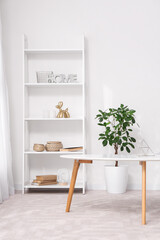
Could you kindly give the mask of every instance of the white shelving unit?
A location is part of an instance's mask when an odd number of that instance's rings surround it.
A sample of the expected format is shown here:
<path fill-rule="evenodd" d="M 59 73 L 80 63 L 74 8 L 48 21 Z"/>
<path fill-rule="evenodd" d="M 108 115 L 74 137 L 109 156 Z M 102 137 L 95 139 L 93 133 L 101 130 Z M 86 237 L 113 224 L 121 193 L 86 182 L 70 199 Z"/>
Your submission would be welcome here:
<path fill-rule="evenodd" d="M 51 53 L 49 54 L 56 53 L 73 53 L 71 54 L 76 53 L 82 53 L 83 51 L 82 47 L 81 49 L 24 49 L 24 52 L 27 54 L 34 54 L 32 53 L 36 54 Z"/>
<path fill-rule="evenodd" d="M 77 48 L 68 48 L 38 49 L 28 48 L 28 41 L 26 36 L 23 36 L 23 104 L 24 108 L 23 113 L 23 194 L 25 189 L 36 188 L 46 189 L 69 188 L 69 183 L 67 186 L 55 185 L 36 186 L 31 184 L 32 180 L 38 175 L 43 174 L 57 174 L 58 169 L 63 168 L 67 168 L 71 177 L 73 161 L 70 161 L 60 158 L 60 155 L 67 154 L 84 154 L 86 150 L 85 141 L 85 60 L 84 37 L 82 37 L 80 46 Z M 37 83 L 36 74 L 37 71 L 52 71 L 56 74 L 77 74 L 78 78 L 78 83 Z M 83 146 L 83 152 L 37 152 L 33 151 L 33 143 L 40 143 L 44 144 L 50 140 L 61 141 L 64 147 L 79 146 Z M 63 109 L 68 107 L 71 118 L 65 119 L 56 118 L 56 110 L 55 106 L 59 101 L 63 101 L 64 104 Z M 76 188 L 82 189 L 85 194 L 85 166 L 84 163 L 81 167 L 77 183 Z M 47 110 L 55 110 L 55 117 L 51 118 L 45 118 L 43 112 Z"/>
<path fill-rule="evenodd" d="M 83 122 L 83 118 L 25 118 L 25 121 L 77 121 L 82 120 Z"/>
<path fill-rule="evenodd" d="M 60 155 L 67 154 L 72 155 L 70 154 L 75 154 L 78 152 L 49 152 L 45 151 L 41 152 L 37 152 L 32 150 L 27 151 L 27 150 L 23 153 L 26 154 L 34 154 L 38 155 L 39 154 L 44 155 L 42 154 L 51 155 Z"/>
<path fill-rule="evenodd" d="M 72 86 L 83 86 L 83 84 L 81 83 L 25 83 L 25 86 L 32 87 L 53 87 L 51 86 L 55 87 L 62 86 L 68 87 L 67 86 L 71 87 Z"/>

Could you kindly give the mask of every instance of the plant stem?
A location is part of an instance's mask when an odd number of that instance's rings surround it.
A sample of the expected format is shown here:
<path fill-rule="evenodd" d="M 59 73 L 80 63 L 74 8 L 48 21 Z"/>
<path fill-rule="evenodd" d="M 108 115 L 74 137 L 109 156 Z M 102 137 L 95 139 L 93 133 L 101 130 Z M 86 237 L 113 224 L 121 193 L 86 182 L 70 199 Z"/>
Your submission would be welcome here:
<path fill-rule="evenodd" d="M 118 167 L 118 161 L 115 162 L 115 167 Z"/>
<path fill-rule="evenodd" d="M 114 144 L 115 154 L 118 154 L 118 144 L 116 143 Z"/>
<path fill-rule="evenodd" d="M 115 153 L 117 156 L 118 152 L 118 144 L 116 143 L 114 145 Z M 118 161 L 115 162 L 115 167 L 118 167 Z"/>

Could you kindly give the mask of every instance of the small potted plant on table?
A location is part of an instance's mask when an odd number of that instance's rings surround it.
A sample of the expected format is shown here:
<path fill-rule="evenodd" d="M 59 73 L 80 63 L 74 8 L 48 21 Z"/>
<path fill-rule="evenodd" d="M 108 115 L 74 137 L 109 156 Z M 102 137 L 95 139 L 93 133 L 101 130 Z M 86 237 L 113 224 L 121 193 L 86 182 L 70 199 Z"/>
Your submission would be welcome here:
<path fill-rule="evenodd" d="M 126 150 L 129 154 L 131 152 L 131 148 L 135 148 L 134 144 L 137 140 L 130 135 L 132 131 L 132 127 L 135 123 L 135 115 L 134 117 L 135 110 L 131 109 L 128 108 L 128 106 L 124 106 L 122 103 L 119 108 L 109 108 L 109 109 L 105 111 L 99 110 L 99 114 L 95 115 L 98 120 L 98 125 L 102 126 L 105 128 L 103 132 L 99 134 L 99 140 L 102 140 L 102 143 L 104 147 L 108 145 L 113 146 L 115 151 L 116 156 L 117 155 L 119 150 L 122 151 Z M 128 176 L 128 166 L 124 165 L 119 166 L 118 161 L 115 161 L 115 166 L 105 166 L 105 175 L 108 192 L 115 193 L 122 193 L 126 191 Z"/>

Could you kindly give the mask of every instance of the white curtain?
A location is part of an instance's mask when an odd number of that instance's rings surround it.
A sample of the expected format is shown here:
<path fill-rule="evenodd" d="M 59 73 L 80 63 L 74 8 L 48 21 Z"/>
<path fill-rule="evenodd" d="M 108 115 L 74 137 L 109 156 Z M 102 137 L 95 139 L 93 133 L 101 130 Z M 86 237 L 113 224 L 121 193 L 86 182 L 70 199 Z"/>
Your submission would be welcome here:
<path fill-rule="evenodd" d="M 9 110 L 8 93 L 7 88 L 4 71 L 4 66 L 2 52 L 2 37 L 1 20 L 0 22 L 0 203 L 9 198 L 9 196 L 14 194 L 14 188 L 12 170 L 12 157 L 10 139 L 9 114 Z"/>

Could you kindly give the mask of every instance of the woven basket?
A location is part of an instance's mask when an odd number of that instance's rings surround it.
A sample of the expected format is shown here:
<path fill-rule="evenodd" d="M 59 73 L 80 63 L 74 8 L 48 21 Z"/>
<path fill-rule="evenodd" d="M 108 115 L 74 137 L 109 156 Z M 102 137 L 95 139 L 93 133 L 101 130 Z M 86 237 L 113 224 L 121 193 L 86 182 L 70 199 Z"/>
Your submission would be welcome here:
<path fill-rule="evenodd" d="M 45 150 L 44 144 L 34 144 L 33 149 L 35 151 L 40 152 L 44 151 L 44 148 Z"/>
<path fill-rule="evenodd" d="M 62 147 L 63 149 L 63 146 L 61 142 L 55 141 L 50 141 L 48 142 L 47 142 L 46 146 L 45 144 L 46 151 L 59 151 Z"/>

